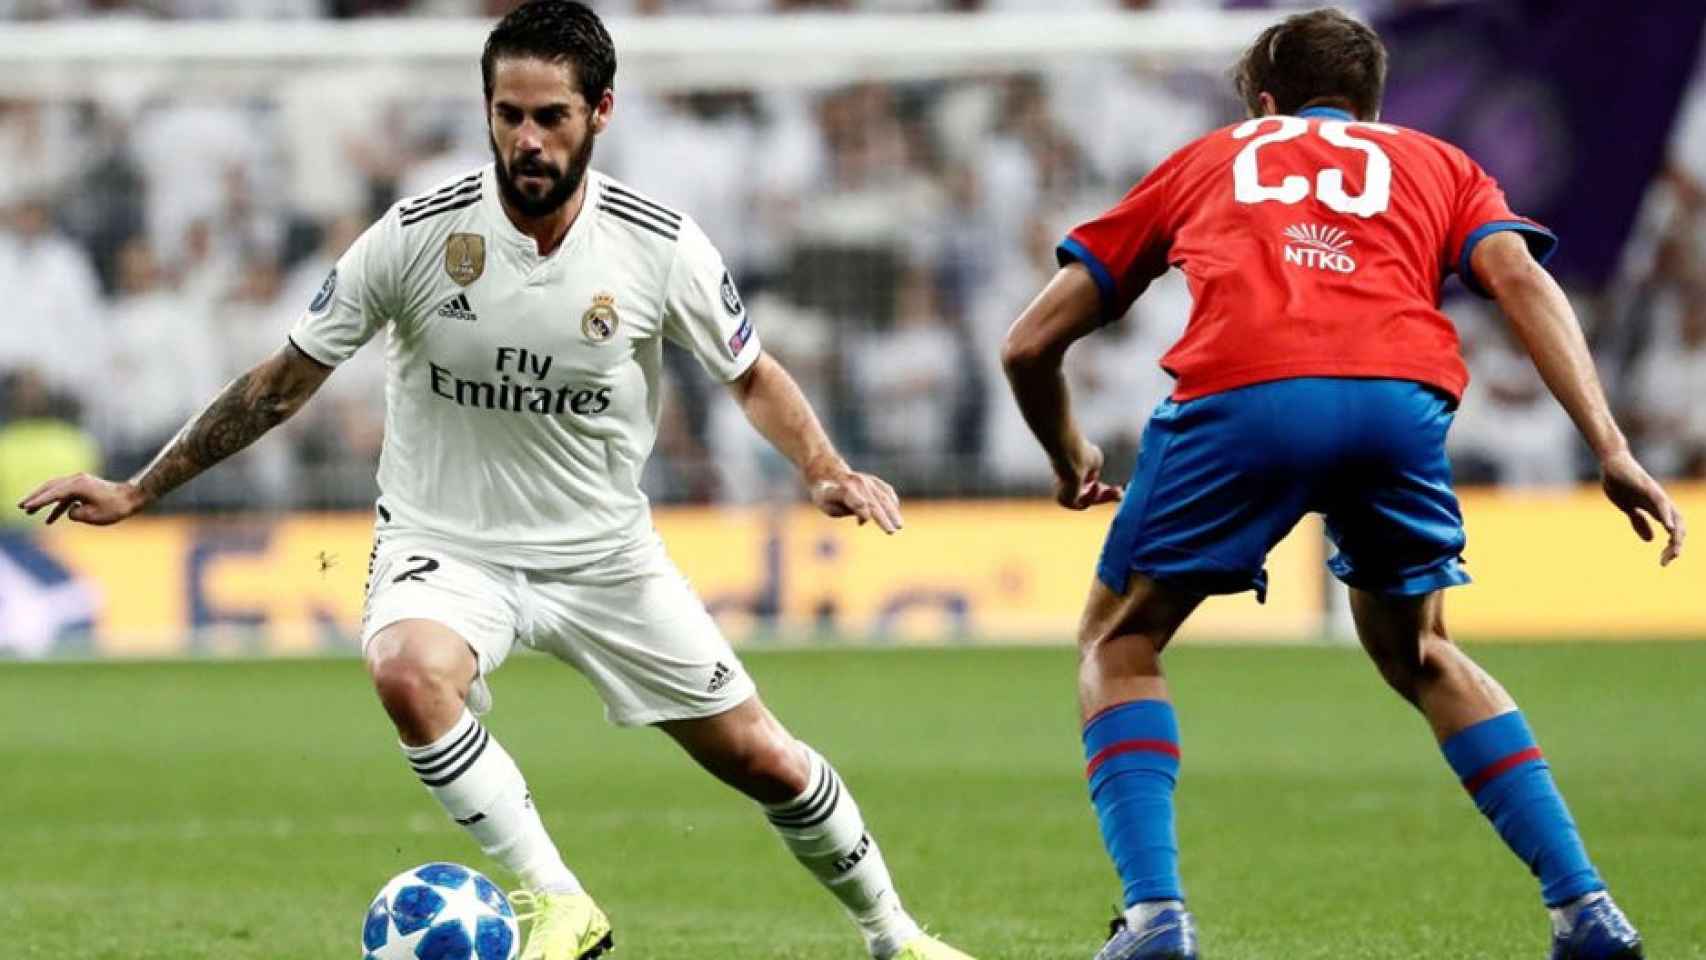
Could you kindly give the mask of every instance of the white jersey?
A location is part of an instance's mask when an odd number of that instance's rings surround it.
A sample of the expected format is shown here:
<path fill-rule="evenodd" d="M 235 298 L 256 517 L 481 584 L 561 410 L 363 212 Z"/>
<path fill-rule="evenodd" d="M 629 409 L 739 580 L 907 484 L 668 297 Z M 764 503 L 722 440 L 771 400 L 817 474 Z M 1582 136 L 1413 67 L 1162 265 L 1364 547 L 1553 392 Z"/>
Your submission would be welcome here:
<path fill-rule="evenodd" d="M 589 562 L 649 537 L 652 523 L 639 478 L 658 431 L 662 342 L 666 338 L 691 351 L 716 380 L 738 379 L 759 356 L 759 341 L 719 254 L 695 222 L 594 171 L 588 172 L 585 204 L 558 249 L 544 258 L 502 211 L 494 166 L 488 165 L 427 194 L 398 203 L 349 248 L 289 337 L 318 362 L 336 366 L 384 327 L 387 331 L 386 431 L 378 476 L 382 512 L 392 524 L 470 545 L 492 563 L 555 569 Z"/>

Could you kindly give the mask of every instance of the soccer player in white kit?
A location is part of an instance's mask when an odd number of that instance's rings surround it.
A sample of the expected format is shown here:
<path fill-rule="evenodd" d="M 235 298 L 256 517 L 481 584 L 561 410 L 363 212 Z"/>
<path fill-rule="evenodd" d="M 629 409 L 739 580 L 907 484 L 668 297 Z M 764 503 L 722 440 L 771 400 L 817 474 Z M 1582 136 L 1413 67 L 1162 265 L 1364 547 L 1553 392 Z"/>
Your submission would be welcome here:
<path fill-rule="evenodd" d="M 413 770 L 447 812 L 523 884 L 513 899 L 533 918 L 523 960 L 589 960 L 612 949 L 611 926 L 548 837 L 517 764 L 477 718 L 491 706 L 486 680 L 518 642 L 568 661 L 594 683 L 614 724 L 658 726 L 712 773 L 758 802 L 787 847 L 845 906 L 877 960 L 970 960 L 921 930 L 904 908 L 851 794 L 826 760 L 790 735 L 759 700 L 754 684 L 655 534 L 638 480 L 657 433 L 662 341 L 680 343 L 729 389 L 755 427 L 800 468 L 814 504 L 831 516 L 854 516 L 892 533 L 901 525 L 896 493 L 880 478 L 853 471 L 837 454 L 792 378 L 767 356 L 717 251 L 693 220 L 589 168 L 594 141 L 612 120 L 615 50 L 598 16 L 574 0 L 534 0 L 502 19 L 487 39 L 482 66 L 494 163 L 394 206 L 346 252 L 280 351 L 228 385 L 137 477 L 119 484 L 83 474 L 48 481 L 19 506 L 90 524 L 117 523 L 251 442 L 298 410 L 336 366 L 384 329 L 387 349 L 386 431 L 362 640 L 369 672 Z"/>

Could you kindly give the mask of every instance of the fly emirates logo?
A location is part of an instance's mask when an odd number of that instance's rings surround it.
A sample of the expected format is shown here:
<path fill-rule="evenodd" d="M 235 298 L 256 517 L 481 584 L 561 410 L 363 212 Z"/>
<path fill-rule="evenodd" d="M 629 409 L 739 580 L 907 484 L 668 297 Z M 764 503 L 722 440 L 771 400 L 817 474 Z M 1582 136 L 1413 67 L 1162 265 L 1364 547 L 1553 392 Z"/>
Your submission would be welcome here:
<path fill-rule="evenodd" d="M 1356 270 L 1357 262 L 1344 252 L 1354 244 L 1343 229 L 1312 224 L 1296 224 L 1285 229 L 1284 234 L 1288 241 L 1284 249 L 1284 256 L 1287 263 L 1330 272 L 1349 274 Z"/>
<path fill-rule="evenodd" d="M 508 412 L 562 416 L 568 414 L 584 416 L 602 414 L 611 407 L 611 387 L 554 383 L 548 380 L 555 358 L 526 348 L 504 346 L 497 348 L 494 367 L 495 379 L 464 378 L 451 369 L 429 361 L 430 390 L 434 395 L 461 406 Z"/>

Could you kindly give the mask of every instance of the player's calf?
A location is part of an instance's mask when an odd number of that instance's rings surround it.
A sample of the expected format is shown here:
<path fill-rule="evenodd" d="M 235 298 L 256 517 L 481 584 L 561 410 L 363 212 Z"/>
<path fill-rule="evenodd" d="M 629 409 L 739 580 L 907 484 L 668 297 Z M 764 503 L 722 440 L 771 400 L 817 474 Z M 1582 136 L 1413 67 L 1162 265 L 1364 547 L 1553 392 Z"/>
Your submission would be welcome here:
<path fill-rule="evenodd" d="M 1498 682 L 1443 633 L 1428 631 L 1418 638 L 1413 651 L 1374 656 L 1375 665 L 1389 686 L 1420 711 L 1441 739 L 1472 724 L 1516 709 L 1515 702 Z"/>
<path fill-rule="evenodd" d="M 1543 900 L 1549 908 L 1559 909 L 1605 888 L 1588 856 L 1575 824 L 1552 777 L 1547 762 L 1521 712 L 1514 710 L 1465 728 L 1442 741 L 1441 749 L 1461 783 L 1510 849 L 1522 859 L 1541 883 Z"/>
<path fill-rule="evenodd" d="M 1390 684 L 1419 707 L 1433 728 L 1447 761 L 1477 806 L 1507 845 L 1540 881 L 1543 901 L 1551 912 L 1555 930 L 1553 960 L 1601 960 L 1639 956 L 1639 938 L 1610 901 L 1540 748 L 1522 713 L 1502 686 L 1448 640 L 1443 619 L 1443 600 L 1438 591 L 1420 597 L 1386 596 L 1353 589 L 1352 608 L 1361 640 Z"/>
<path fill-rule="evenodd" d="M 532 891 L 581 894 L 581 884 L 565 864 L 544 828 L 523 775 L 512 758 L 465 704 L 478 667 L 473 652 L 458 634 L 433 620 L 404 620 L 380 630 L 367 647 L 367 665 L 382 704 L 399 730 L 401 752 L 415 776 L 455 822 L 467 830 L 486 854 L 510 869 Z"/>
<path fill-rule="evenodd" d="M 728 785 L 759 803 L 781 803 L 798 795 L 807 786 L 810 769 L 798 743 L 757 700 L 749 700 L 732 710 L 703 720 L 671 721 L 659 726 L 677 740 L 702 767 Z"/>
<path fill-rule="evenodd" d="M 1443 616 L 1443 592 L 1436 591 L 1420 596 L 1389 595 L 1354 589 L 1350 590 L 1351 608 L 1361 643 L 1388 685 L 1421 711 L 1440 740 L 1481 721 L 1516 709 L 1516 705 L 1502 686 L 1451 641 Z"/>
<path fill-rule="evenodd" d="M 1171 702 L 1163 700 L 1140 700 L 1112 706 L 1093 717 L 1082 731 L 1090 796 L 1107 851 L 1122 882 L 1125 912 L 1102 955 L 1109 960 L 1186 957 L 1194 954 L 1161 946 L 1185 942 L 1156 926 L 1159 913 L 1178 920 L 1175 925 L 1189 933 L 1190 919 L 1184 908 L 1173 800 L 1180 760 L 1178 724 Z"/>
<path fill-rule="evenodd" d="M 711 717 L 661 724 L 704 768 L 762 804 L 768 820 L 790 852 L 843 905 L 865 939 L 868 951 L 879 960 L 956 960 L 965 956 L 926 935 L 902 905 L 880 848 L 867 829 L 860 810 L 849 789 L 829 763 L 809 747 L 795 740 L 755 697 L 728 712 Z"/>
<path fill-rule="evenodd" d="M 880 960 L 896 957 L 925 938 L 923 932 L 903 906 L 879 846 L 866 827 L 860 809 L 846 785 L 828 761 L 804 744 L 796 745 L 809 770 L 807 783 L 796 795 L 780 803 L 765 804 L 766 817 L 786 847 L 811 874 L 842 903 L 864 936 L 869 953 Z"/>
<path fill-rule="evenodd" d="M 1172 588 L 1135 573 L 1119 595 L 1099 580 L 1093 586 L 1080 629 L 1080 705 L 1085 719 L 1082 736 L 1089 791 L 1106 850 L 1122 883 L 1124 912 L 1099 956 L 1106 960 L 1156 960 L 1194 957 L 1194 932 L 1184 908 L 1173 800 L 1180 761 L 1178 722 L 1160 666 L 1160 653 L 1201 598 Z"/>

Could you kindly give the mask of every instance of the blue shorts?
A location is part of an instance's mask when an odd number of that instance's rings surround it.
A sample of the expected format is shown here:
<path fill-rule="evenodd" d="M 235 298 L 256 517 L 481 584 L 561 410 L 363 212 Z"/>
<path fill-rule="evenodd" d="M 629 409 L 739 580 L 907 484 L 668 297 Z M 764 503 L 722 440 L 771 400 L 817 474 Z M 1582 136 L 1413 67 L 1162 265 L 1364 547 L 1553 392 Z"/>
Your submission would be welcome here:
<path fill-rule="evenodd" d="M 1469 582 L 1460 556 L 1466 540 L 1444 445 L 1455 405 L 1448 396 L 1416 382 L 1374 379 L 1300 378 L 1256 384 L 1183 402 L 1164 401 L 1158 406 L 1143 435 L 1138 462 L 1100 556 L 1097 575 L 1110 590 L 1124 595 L 1132 571 L 1192 593 L 1221 594 L 1253 589 L 1265 600 L 1265 556 L 1307 512 L 1323 513 L 1327 534 L 1339 551 L 1327 564 L 1337 578 L 1357 589 L 1387 594 L 1418 595 Z"/>

